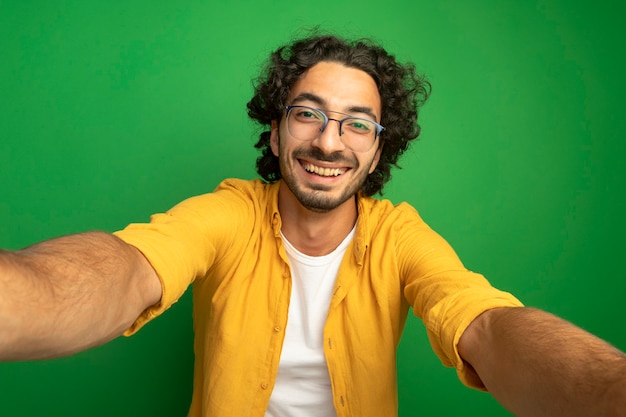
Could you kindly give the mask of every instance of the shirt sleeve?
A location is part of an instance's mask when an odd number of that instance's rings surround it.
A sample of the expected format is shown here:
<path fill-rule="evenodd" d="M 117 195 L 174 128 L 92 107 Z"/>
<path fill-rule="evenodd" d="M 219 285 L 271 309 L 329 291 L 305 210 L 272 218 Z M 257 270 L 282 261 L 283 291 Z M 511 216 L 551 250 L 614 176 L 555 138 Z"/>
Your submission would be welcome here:
<path fill-rule="evenodd" d="M 131 224 L 114 234 L 129 244 L 137 248 L 146 258 L 155 270 L 161 282 L 162 288 L 162 297 L 158 303 L 144 311 L 124 334 L 131 335 L 138 331 L 144 324 L 161 314 L 177 301 L 185 292 L 191 283 L 198 278 L 206 276 L 210 268 L 232 245 L 235 236 L 250 220 L 249 208 L 235 187 L 229 187 L 222 184 L 215 192 L 187 199 L 166 212 L 152 215 L 149 223 Z"/>
<path fill-rule="evenodd" d="M 402 222 L 398 246 L 401 262 L 400 271 L 405 280 L 404 291 L 405 298 L 413 308 L 414 314 L 422 319 L 425 325 L 432 348 L 445 366 L 455 367 L 461 382 L 471 387 L 484 390 L 484 385 L 468 367 L 458 353 L 458 342 L 465 330 L 476 317 L 488 310 L 501 307 L 519 307 L 523 304 L 513 295 L 493 287 L 484 276 L 466 269 L 451 246 L 439 235 L 427 226 L 416 212 L 409 211 Z"/>

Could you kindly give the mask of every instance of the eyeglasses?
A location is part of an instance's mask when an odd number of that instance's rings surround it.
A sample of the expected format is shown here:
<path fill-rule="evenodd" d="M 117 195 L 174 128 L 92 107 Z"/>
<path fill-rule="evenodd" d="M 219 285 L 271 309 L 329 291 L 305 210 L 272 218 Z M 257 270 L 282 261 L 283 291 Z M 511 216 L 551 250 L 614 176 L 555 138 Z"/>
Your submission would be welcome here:
<path fill-rule="evenodd" d="M 330 118 L 323 110 L 306 106 L 294 105 L 285 107 L 286 113 L 287 128 L 291 136 L 302 141 L 311 141 L 319 137 L 326 128 L 330 120 L 338 122 L 339 126 L 339 135 L 344 145 L 356 152 L 365 152 L 371 149 L 377 138 L 384 129 L 383 126 L 371 120 L 353 116 L 339 112 L 331 112 L 347 116 L 341 119 Z"/>

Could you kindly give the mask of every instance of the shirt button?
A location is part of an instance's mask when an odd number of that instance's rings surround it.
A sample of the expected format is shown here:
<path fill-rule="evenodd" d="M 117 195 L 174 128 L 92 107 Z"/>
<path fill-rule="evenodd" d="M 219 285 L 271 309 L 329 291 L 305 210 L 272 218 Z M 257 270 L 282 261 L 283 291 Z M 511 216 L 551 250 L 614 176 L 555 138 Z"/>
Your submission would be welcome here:
<path fill-rule="evenodd" d="M 281 328 L 279 326 L 275 326 L 277 327 L 274 327 L 274 331 L 276 332 L 280 332 Z"/>
<path fill-rule="evenodd" d="M 264 390 L 266 390 L 268 387 L 269 386 L 267 382 L 266 384 L 265 382 L 261 384 L 261 388 Z"/>

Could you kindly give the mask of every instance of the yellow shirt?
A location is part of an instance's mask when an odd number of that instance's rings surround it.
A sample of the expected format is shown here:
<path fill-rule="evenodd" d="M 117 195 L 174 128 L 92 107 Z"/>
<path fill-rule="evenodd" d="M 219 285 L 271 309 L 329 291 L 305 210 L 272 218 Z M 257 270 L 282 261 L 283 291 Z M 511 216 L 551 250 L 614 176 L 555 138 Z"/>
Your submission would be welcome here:
<path fill-rule="evenodd" d="M 212 193 L 187 199 L 166 213 L 153 215 L 149 224 L 133 224 L 115 234 L 140 249 L 158 273 L 163 285 L 162 302 L 145 312 L 126 333 L 131 334 L 172 305 L 193 282 L 195 350 L 194 385 L 189 417 L 263 416 L 275 381 L 287 319 L 291 287 L 290 270 L 280 234 L 281 220 L 277 205 L 278 184 L 269 185 L 260 181 L 226 180 Z M 483 276 L 466 270 L 448 243 L 426 225 L 415 210 L 406 203 L 394 207 L 389 201 L 360 197 L 358 201 L 359 214 L 355 236 L 340 266 L 324 330 L 324 349 L 331 381 L 335 409 L 339 417 L 397 416 L 396 350 L 410 308 L 424 321 L 432 347 L 445 366 L 456 366 L 460 380 L 469 385 L 476 385 L 477 381 L 470 381 L 455 346 L 467 325 L 483 311 L 498 306 L 521 306 L 517 299 L 490 286 Z"/>

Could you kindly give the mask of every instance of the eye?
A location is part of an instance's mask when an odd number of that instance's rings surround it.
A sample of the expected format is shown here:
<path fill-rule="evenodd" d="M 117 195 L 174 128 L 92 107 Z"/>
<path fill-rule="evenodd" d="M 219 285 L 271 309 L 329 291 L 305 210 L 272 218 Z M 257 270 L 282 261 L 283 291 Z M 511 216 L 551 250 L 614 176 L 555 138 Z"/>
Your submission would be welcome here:
<path fill-rule="evenodd" d="M 296 120 L 300 122 L 324 122 L 324 116 L 319 112 L 314 109 L 306 107 L 295 107 L 292 112 Z"/>
<path fill-rule="evenodd" d="M 374 125 L 370 122 L 366 120 L 362 119 L 348 119 L 346 128 L 347 126 L 351 130 L 356 133 L 366 134 L 370 132 L 374 129 Z"/>
<path fill-rule="evenodd" d="M 297 113 L 299 117 L 308 118 L 316 118 L 316 114 L 312 112 L 307 110 L 303 110 L 303 111 Z"/>

